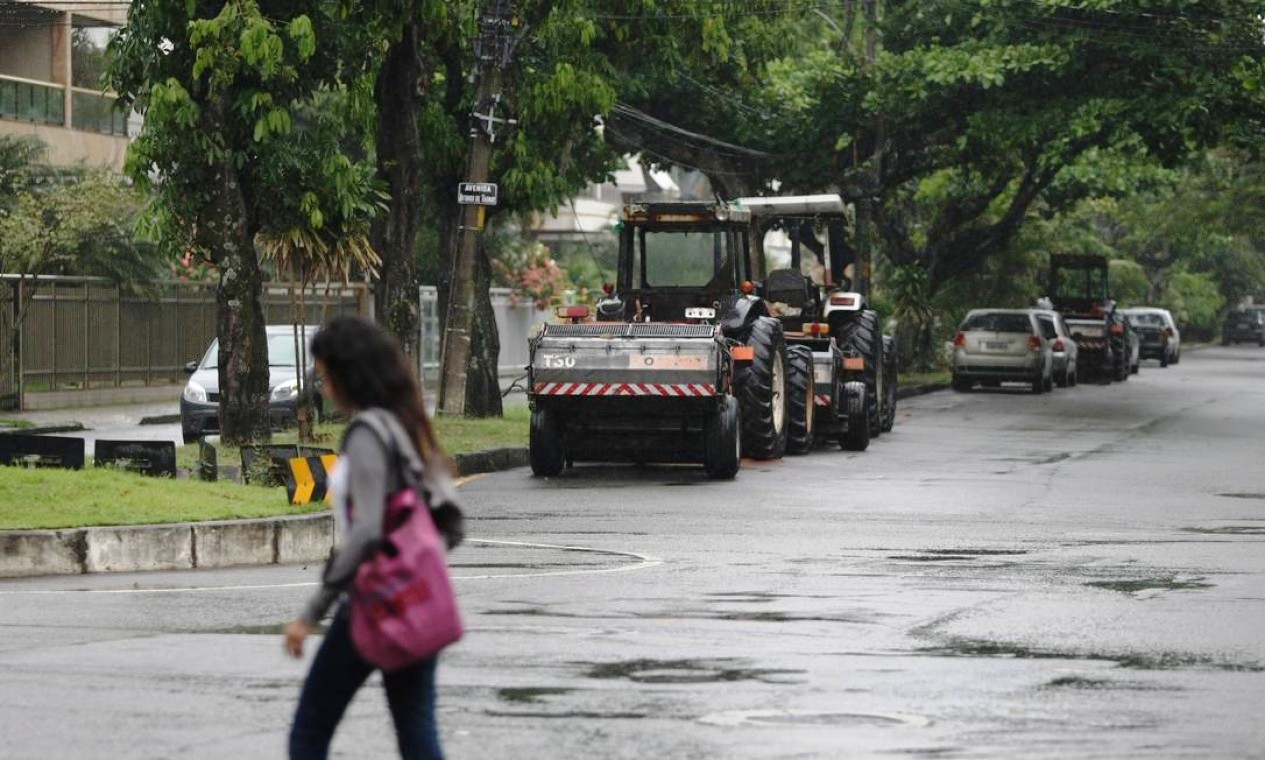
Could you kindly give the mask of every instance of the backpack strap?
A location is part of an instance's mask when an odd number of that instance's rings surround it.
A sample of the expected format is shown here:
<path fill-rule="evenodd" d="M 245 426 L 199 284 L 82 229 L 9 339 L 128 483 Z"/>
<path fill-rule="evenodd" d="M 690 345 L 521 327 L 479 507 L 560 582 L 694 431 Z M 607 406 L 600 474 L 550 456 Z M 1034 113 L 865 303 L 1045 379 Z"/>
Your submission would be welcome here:
<path fill-rule="evenodd" d="M 369 428 L 393 456 L 393 465 L 397 466 L 406 485 L 416 488 L 421 484 L 425 468 L 411 440 L 398 421 L 390 412 L 379 408 L 369 408 L 358 412 L 348 427 L 345 435 L 350 433 L 356 425 L 363 425 Z"/>

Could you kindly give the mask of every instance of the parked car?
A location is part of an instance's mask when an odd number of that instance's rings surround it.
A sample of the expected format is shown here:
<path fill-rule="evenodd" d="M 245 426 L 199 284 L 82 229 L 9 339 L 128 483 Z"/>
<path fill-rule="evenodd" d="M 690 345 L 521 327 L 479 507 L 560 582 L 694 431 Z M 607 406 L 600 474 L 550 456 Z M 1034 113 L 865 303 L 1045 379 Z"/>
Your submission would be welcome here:
<path fill-rule="evenodd" d="M 219 352 L 218 339 L 213 339 L 202 359 L 190 362 L 185 368 L 190 377 L 182 394 L 180 405 L 182 433 L 185 444 L 193 442 L 206 433 L 219 431 Z M 295 424 L 297 418 L 299 377 L 297 366 L 294 327 L 289 325 L 270 325 L 265 328 L 267 337 L 269 365 L 269 405 L 271 422 L 275 429 Z M 304 377 L 313 383 L 312 388 L 318 393 L 316 407 L 319 413 L 322 407 L 311 358 L 308 352 L 307 367 Z M 320 327 L 308 325 L 305 329 L 309 343 Z"/>
<path fill-rule="evenodd" d="M 1256 342 L 1260 346 L 1265 346 L 1265 310 L 1254 308 L 1234 310 L 1227 317 L 1223 328 L 1222 345 L 1228 345 L 1244 341 Z"/>
<path fill-rule="evenodd" d="M 1154 307 L 1133 307 L 1123 311 L 1140 338 L 1140 358 L 1145 359 L 1157 359 L 1162 367 L 1177 363 L 1180 359 L 1180 333 L 1170 312 L 1165 309 Z"/>
<path fill-rule="evenodd" d="M 952 387 L 958 391 L 967 391 L 977 382 L 993 388 L 1004 382 L 1022 382 L 1028 385 L 1033 393 L 1041 393 L 1053 388 L 1053 359 L 1050 342 L 1043 336 L 1035 310 L 997 309 L 980 309 L 970 311 L 955 334 L 952 367 Z"/>
<path fill-rule="evenodd" d="M 1061 387 L 1070 387 L 1078 384 L 1078 347 L 1062 314 L 1052 310 L 1037 310 L 1036 314 L 1044 337 L 1050 344 L 1053 360 L 1053 372 L 1055 383 Z"/>

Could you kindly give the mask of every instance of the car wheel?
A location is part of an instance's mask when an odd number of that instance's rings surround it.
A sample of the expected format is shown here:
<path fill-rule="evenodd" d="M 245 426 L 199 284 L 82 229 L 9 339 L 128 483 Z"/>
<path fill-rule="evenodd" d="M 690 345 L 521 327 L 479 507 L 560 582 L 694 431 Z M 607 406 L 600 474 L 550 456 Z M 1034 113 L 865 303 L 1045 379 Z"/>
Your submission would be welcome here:
<path fill-rule="evenodd" d="M 971 383 L 972 382 L 955 374 L 952 376 L 951 385 L 952 389 L 957 392 L 968 392 L 971 388 Z"/>
<path fill-rule="evenodd" d="M 185 445 L 188 445 L 199 440 L 199 434 L 195 431 L 191 431 L 187 429 L 182 429 L 182 438 Z"/>
<path fill-rule="evenodd" d="M 1160 368 L 1166 368 L 1170 363 L 1169 357 L 1167 351 L 1161 353 L 1161 355 L 1159 358 Z"/>
<path fill-rule="evenodd" d="M 1042 374 L 1038 373 L 1033 378 L 1031 382 L 1031 393 L 1039 395 L 1045 391 L 1045 379 Z"/>
<path fill-rule="evenodd" d="M 1066 368 L 1064 371 L 1056 380 L 1058 387 L 1062 388 L 1066 388 L 1070 386 L 1070 370 Z"/>

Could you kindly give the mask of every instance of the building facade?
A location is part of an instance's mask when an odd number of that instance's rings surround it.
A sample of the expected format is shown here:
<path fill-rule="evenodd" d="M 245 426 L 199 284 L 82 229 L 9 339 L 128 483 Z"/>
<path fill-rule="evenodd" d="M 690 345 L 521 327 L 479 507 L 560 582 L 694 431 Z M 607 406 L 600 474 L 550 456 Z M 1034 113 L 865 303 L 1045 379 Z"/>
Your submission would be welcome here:
<path fill-rule="evenodd" d="M 106 46 L 118 28 L 125 23 L 129 3 L 123 0 L 40 2 L 29 0 L 0 0 L 0 134 L 34 135 L 47 145 L 49 162 L 56 164 L 86 163 L 121 170 L 130 134 L 135 132 L 135 120 L 115 108 L 115 100 L 99 81 L 104 68 Z"/>

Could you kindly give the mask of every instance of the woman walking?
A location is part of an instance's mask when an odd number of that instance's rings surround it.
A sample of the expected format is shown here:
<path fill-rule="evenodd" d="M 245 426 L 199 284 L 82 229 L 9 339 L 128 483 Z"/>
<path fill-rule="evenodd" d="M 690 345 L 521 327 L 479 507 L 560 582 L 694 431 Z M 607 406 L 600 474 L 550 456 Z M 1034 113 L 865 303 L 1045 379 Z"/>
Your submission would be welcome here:
<path fill-rule="evenodd" d="M 309 601 L 301 617 L 286 626 L 285 649 L 296 658 L 302 657 L 304 639 L 355 580 L 358 570 L 380 544 L 388 498 L 404 488 L 416 486 L 425 466 L 443 467 L 443 458 L 425 411 L 417 379 L 398 342 L 370 320 L 342 316 L 332 321 L 313 338 L 312 352 L 324 392 L 352 420 L 343 439 L 340 460 L 330 484 L 343 541 L 323 571 L 321 587 Z M 340 602 L 304 683 L 289 739 L 290 758 L 306 760 L 327 758 L 332 737 L 351 699 L 376 667 L 365 660 L 353 644 L 348 601 Z M 382 676 L 401 755 L 405 760 L 442 758 L 435 719 L 435 655 Z"/>

